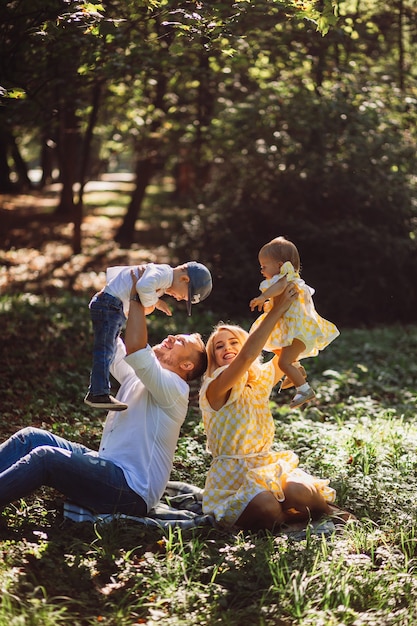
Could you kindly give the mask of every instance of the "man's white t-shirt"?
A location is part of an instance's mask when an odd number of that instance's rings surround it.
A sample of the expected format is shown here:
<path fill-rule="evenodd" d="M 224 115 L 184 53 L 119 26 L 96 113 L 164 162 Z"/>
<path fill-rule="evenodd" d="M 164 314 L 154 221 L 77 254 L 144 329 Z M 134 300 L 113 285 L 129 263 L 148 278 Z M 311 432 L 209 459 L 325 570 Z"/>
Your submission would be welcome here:
<path fill-rule="evenodd" d="M 126 356 L 124 343 L 119 338 L 115 358 L 111 367 L 111 374 L 122 384 L 117 394 L 117 400 L 128 403 L 128 409 L 120 412 L 110 411 L 106 419 L 99 450 L 99 456 L 112 461 L 123 470 L 128 485 L 146 501 L 149 510 L 160 500 L 172 469 L 174 455 L 181 426 L 185 419 L 188 407 L 189 385 L 177 374 L 162 367 L 150 346 Z"/>

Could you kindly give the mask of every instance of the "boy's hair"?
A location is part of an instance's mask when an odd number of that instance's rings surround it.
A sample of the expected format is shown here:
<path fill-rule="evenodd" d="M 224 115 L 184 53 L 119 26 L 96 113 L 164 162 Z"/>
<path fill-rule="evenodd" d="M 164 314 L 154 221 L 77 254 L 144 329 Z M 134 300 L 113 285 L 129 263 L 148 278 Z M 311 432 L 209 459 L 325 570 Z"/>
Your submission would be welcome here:
<path fill-rule="evenodd" d="M 258 253 L 270 257 L 276 261 L 283 262 L 290 261 L 297 272 L 300 272 L 300 257 L 297 249 L 295 245 L 284 237 L 280 236 L 273 239 L 262 247 Z"/>
<path fill-rule="evenodd" d="M 206 347 L 208 362 L 206 377 L 211 376 L 218 366 L 216 365 L 214 344 L 217 334 L 221 331 L 225 330 L 231 333 L 239 342 L 243 346 L 249 335 L 249 333 L 238 325 L 226 324 L 220 321 L 214 328 L 207 342 Z M 258 376 L 261 359 L 257 358 L 248 370 L 248 383 L 254 381 Z"/>

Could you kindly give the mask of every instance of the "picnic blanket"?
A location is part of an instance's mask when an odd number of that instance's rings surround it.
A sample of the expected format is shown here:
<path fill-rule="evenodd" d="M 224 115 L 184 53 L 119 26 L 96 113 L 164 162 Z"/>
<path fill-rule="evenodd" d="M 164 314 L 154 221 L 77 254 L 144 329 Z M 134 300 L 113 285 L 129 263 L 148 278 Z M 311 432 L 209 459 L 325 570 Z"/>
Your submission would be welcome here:
<path fill-rule="evenodd" d="M 98 514 L 88 509 L 82 507 L 71 501 L 65 501 L 64 506 L 64 518 L 76 522 L 109 523 L 115 520 L 124 519 L 134 521 L 138 523 L 163 529 L 178 527 L 185 530 L 202 526 L 209 526 L 216 527 L 214 516 L 202 512 L 202 501 L 203 489 L 181 481 L 168 481 L 161 501 L 143 517 L 137 517 L 119 513 L 113 514 Z M 308 533 L 312 534 L 329 536 L 335 532 L 337 526 L 330 520 L 320 520 L 316 522 L 311 522 L 306 529 L 301 530 L 297 529 L 292 530 L 290 525 L 279 530 L 279 534 L 284 534 L 299 540 L 304 539 Z"/>
<path fill-rule="evenodd" d="M 214 517 L 202 513 L 202 489 L 193 485 L 177 481 L 169 481 L 166 487 L 161 501 L 143 517 L 137 517 L 119 513 L 113 514 L 99 514 L 82 507 L 71 501 L 64 502 L 64 517 L 76 522 L 88 522 L 101 523 L 110 522 L 116 519 L 126 519 L 150 526 L 165 528 L 178 526 L 184 529 L 192 528 L 204 525 L 215 525 Z"/>

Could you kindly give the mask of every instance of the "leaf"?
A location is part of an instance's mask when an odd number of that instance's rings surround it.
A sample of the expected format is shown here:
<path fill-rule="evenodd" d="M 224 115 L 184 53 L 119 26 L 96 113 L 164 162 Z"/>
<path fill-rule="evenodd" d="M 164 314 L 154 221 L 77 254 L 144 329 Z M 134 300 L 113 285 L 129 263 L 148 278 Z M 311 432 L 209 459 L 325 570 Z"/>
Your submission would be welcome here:
<path fill-rule="evenodd" d="M 7 98 L 14 99 L 25 99 L 26 97 L 26 93 L 23 89 L 19 88 L 14 88 L 7 90 L 1 87 L 0 96 Z"/>

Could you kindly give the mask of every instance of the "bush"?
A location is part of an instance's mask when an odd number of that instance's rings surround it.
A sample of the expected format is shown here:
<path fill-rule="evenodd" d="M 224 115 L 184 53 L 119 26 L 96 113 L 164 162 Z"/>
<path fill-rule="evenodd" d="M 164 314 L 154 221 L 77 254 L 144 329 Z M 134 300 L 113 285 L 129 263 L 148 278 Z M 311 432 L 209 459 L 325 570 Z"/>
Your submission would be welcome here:
<path fill-rule="evenodd" d="M 375 93 L 358 93 L 352 85 L 351 94 L 347 88 L 335 87 L 333 92 L 318 97 L 299 89 L 283 104 L 276 86 L 266 105 L 264 93 L 254 96 L 251 101 L 224 113 L 218 163 L 206 188 L 198 211 L 178 242 L 180 249 L 187 249 L 212 264 L 216 285 L 211 301 L 213 307 L 221 309 L 226 298 L 232 314 L 247 310 L 249 300 L 257 293 L 260 278 L 257 254 L 260 246 L 273 237 L 283 235 L 293 240 L 299 248 L 305 281 L 316 289 L 316 304 L 320 313 L 339 324 L 352 325 L 413 321 L 417 298 L 414 278 L 417 268 L 415 229 L 415 210 L 412 193 L 413 174 L 417 164 L 415 152 L 407 130 L 402 129 L 403 104 L 400 98 L 386 109 Z M 230 137 L 223 136 L 226 128 Z"/>

